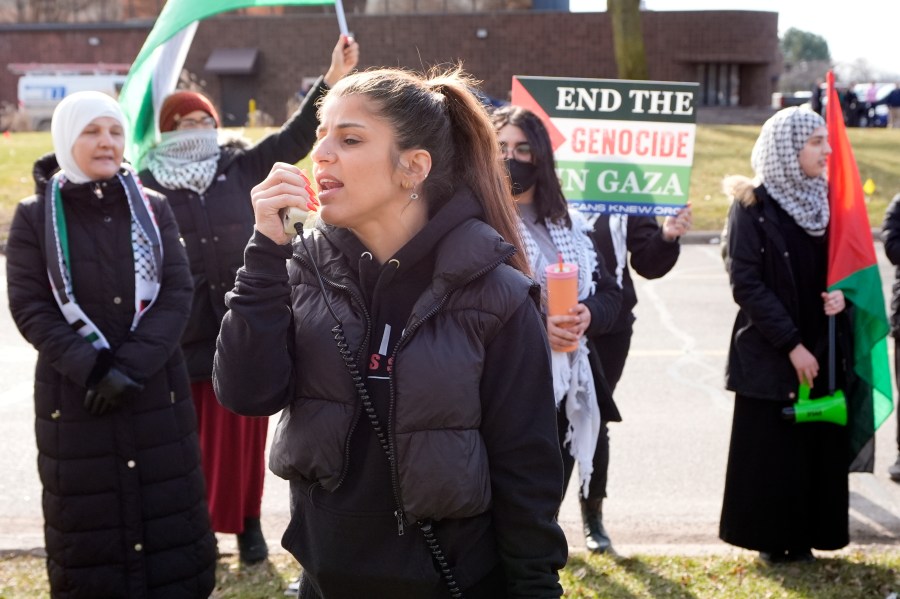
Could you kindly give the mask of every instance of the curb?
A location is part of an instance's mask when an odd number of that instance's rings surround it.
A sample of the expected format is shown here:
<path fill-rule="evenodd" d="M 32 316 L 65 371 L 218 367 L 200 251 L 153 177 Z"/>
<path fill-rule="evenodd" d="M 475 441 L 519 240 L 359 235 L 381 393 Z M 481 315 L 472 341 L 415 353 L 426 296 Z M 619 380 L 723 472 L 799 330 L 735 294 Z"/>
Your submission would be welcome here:
<path fill-rule="evenodd" d="M 721 243 L 722 231 L 690 231 L 681 237 L 681 243 L 688 244 L 710 244 L 717 245 Z M 874 243 L 882 243 L 881 234 L 882 232 L 880 228 L 872 228 L 871 231 Z"/>
<path fill-rule="evenodd" d="M 686 244 L 703 244 L 718 245 L 721 241 L 721 231 L 690 231 L 681 237 L 681 243 Z"/>

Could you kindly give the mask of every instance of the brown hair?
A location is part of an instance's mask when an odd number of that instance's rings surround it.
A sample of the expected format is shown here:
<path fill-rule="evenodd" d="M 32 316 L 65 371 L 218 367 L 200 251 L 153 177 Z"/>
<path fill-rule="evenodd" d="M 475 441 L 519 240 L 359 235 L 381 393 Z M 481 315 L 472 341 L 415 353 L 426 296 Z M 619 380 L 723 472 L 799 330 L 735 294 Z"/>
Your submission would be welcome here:
<path fill-rule="evenodd" d="M 518 230 L 518 221 L 492 125 L 485 109 L 471 91 L 478 84 L 458 66 L 449 70 L 432 72 L 422 75 L 401 69 L 377 69 L 354 74 L 341 79 L 327 96 L 364 95 L 375 103 L 377 115 L 393 127 L 397 148 L 402 151 L 417 147 L 429 151 L 433 165 L 422 186 L 422 192 L 432 215 L 449 200 L 460 183 L 467 184 L 481 203 L 486 221 L 507 241 L 516 247 L 517 251 L 509 260 L 509 264 L 526 274 L 531 271 L 523 252 Z"/>

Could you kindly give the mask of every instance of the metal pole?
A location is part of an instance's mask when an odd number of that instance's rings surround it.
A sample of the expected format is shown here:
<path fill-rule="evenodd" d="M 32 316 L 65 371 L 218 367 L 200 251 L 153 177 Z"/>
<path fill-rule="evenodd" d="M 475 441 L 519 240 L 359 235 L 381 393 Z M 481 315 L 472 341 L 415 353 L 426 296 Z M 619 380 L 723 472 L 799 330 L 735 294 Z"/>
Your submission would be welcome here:
<path fill-rule="evenodd" d="M 835 328 L 835 316 L 831 314 L 828 318 L 828 395 L 834 395 L 836 385 L 835 382 L 836 378 L 835 367 L 835 339 L 836 335 Z"/>

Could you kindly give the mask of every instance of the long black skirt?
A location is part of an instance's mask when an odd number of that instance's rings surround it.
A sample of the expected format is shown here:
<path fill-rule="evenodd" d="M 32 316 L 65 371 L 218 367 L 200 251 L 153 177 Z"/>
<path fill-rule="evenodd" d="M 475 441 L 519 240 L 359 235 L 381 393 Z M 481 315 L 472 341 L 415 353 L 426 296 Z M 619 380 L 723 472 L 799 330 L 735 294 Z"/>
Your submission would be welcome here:
<path fill-rule="evenodd" d="M 781 410 L 791 403 L 750 398 L 736 395 L 719 536 L 726 543 L 758 551 L 775 551 L 813 548 L 827 550 L 839 549 L 849 543 L 848 435 L 845 427 L 829 423 L 792 423 L 781 418 Z"/>

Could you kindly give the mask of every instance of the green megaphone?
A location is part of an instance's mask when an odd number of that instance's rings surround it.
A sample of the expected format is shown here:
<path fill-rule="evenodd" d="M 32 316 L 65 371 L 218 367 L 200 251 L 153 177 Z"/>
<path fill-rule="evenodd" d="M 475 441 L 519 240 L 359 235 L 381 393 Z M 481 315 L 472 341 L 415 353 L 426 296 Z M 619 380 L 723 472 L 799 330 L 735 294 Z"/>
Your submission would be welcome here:
<path fill-rule="evenodd" d="M 808 398 L 810 390 L 807 385 L 801 384 L 798 391 L 798 401 L 791 407 L 782 408 L 782 416 L 786 419 L 799 423 L 806 422 L 830 422 L 844 427 L 847 422 L 847 408 L 845 396 L 841 390 L 837 390 L 831 395 L 813 399 Z"/>

